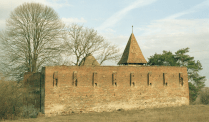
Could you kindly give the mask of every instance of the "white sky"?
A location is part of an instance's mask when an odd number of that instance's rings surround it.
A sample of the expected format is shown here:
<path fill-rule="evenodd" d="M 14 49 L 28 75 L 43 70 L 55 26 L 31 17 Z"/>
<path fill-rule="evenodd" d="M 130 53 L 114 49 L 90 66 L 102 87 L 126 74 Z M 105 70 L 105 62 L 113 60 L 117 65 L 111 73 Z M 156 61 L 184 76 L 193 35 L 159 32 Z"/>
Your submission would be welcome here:
<path fill-rule="evenodd" d="M 134 34 L 145 57 L 147 59 L 156 53 L 160 53 L 164 50 L 175 52 L 180 49 L 189 47 L 190 51 L 189 55 L 193 56 L 202 63 L 203 69 L 200 74 L 207 77 L 206 86 L 209 86 L 209 17 L 209 0 L 113 0 L 102 0 L 104 1 L 96 0 L 0 0 L 0 30 L 5 29 L 5 21 L 9 16 L 10 12 L 19 5 L 25 2 L 38 2 L 53 7 L 63 21 L 68 24 L 72 23 L 76 23 L 86 26 L 84 27 L 94 28 L 109 41 L 119 46 L 123 51 L 130 35 L 132 30 L 131 26 L 134 25 Z M 116 65 L 116 63 L 110 62 L 105 62 L 106 65 Z"/>

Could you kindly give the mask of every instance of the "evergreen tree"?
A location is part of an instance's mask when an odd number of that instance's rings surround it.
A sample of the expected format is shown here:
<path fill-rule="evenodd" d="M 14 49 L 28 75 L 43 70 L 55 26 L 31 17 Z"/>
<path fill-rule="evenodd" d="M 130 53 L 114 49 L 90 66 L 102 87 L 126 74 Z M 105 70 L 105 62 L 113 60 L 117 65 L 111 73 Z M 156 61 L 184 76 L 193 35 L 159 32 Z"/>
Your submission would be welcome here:
<path fill-rule="evenodd" d="M 198 93 L 205 85 L 205 76 L 201 76 L 199 75 L 199 71 L 203 69 L 201 64 L 199 60 L 195 61 L 194 58 L 194 57 L 189 56 L 187 53 L 189 52 L 189 48 L 188 47 L 186 48 L 178 50 L 174 55 L 172 52 L 168 51 L 163 51 L 163 54 L 155 54 L 149 58 L 148 58 L 149 60 L 147 64 L 147 65 L 151 65 L 168 66 L 178 66 L 182 67 L 183 66 L 187 67 L 188 78 L 189 82 L 190 97 L 190 101 L 192 102 L 195 101 L 196 97 L 197 97 Z"/>

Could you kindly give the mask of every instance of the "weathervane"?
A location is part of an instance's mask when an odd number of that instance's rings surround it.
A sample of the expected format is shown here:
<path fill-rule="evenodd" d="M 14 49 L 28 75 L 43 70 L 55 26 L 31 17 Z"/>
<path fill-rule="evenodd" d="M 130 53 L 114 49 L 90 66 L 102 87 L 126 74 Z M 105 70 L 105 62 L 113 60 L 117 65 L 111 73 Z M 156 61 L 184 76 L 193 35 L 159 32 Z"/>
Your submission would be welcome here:
<path fill-rule="evenodd" d="M 133 32 L 133 24 L 132 26 L 132 34 Z"/>

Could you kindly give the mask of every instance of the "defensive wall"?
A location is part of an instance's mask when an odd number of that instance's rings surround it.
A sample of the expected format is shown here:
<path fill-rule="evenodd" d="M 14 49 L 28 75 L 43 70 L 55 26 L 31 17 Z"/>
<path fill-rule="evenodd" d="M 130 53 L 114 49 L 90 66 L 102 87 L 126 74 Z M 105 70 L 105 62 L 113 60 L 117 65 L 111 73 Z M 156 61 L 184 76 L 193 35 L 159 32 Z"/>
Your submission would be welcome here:
<path fill-rule="evenodd" d="M 26 73 L 24 77 L 25 86 L 30 89 L 29 90 L 30 95 L 26 97 L 26 103 L 34 106 L 34 108 L 48 116 L 60 114 L 64 114 L 86 112 L 97 111 L 95 112 L 110 111 L 120 109 L 130 109 L 137 108 L 141 109 L 146 108 L 161 107 L 174 106 L 189 105 L 189 94 L 187 68 L 185 67 L 163 66 L 144 66 L 147 62 L 144 57 L 133 33 L 132 33 L 130 37 L 120 61 L 117 64 L 121 66 L 101 66 L 91 54 L 87 54 L 82 60 L 78 66 L 51 66 L 43 67 L 41 73 Z"/>
<path fill-rule="evenodd" d="M 95 112 L 110 111 L 120 109 L 144 108 L 161 107 L 172 106 L 189 105 L 189 94 L 187 72 L 187 67 L 159 66 L 97 66 L 93 67 L 83 66 L 52 66 L 50 67 L 44 67 L 41 73 L 42 77 L 41 80 L 41 84 L 42 89 L 40 98 L 42 102 L 40 107 L 42 112 L 47 116 L 59 114 L 68 114 L 74 112 L 76 113 L 81 112 L 86 112 L 97 111 Z"/>

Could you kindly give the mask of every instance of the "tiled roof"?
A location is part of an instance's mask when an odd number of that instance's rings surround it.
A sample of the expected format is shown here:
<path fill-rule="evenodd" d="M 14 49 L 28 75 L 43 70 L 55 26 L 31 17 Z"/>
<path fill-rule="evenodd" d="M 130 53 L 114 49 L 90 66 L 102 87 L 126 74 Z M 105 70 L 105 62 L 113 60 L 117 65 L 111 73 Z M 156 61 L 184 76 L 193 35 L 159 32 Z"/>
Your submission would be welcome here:
<path fill-rule="evenodd" d="M 119 65 L 124 64 L 143 64 L 147 63 L 147 62 L 144 57 L 138 44 L 133 33 L 132 33 L 127 44 L 122 56 L 119 62 L 118 63 Z"/>
<path fill-rule="evenodd" d="M 79 65 L 80 66 L 100 66 L 100 65 L 94 57 L 90 54 L 88 55 L 82 59 L 82 60 Z"/>

